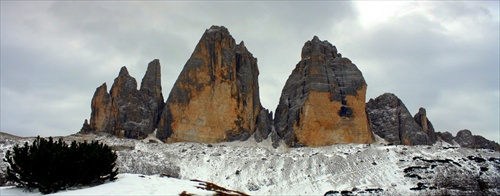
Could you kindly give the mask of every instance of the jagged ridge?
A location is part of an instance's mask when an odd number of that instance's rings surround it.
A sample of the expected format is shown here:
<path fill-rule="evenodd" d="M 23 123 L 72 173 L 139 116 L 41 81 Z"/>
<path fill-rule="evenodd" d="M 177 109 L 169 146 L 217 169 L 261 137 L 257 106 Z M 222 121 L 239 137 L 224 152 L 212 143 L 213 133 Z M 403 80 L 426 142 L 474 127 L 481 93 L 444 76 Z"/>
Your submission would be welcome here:
<path fill-rule="evenodd" d="M 316 36 L 305 43 L 301 53 L 301 60 L 292 72 L 283 89 L 273 120 L 273 113 L 261 106 L 259 94 L 257 59 L 246 48 L 243 41 L 238 45 L 224 26 L 213 26 L 206 30 L 186 64 L 165 102 L 161 91 L 161 67 L 158 59 L 151 61 L 138 91 L 136 79 L 130 76 L 126 67 L 122 67 L 109 92 L 105 83 L 96 89 L 92 101 L 90 122 L 86 119 L 80 132 L 106 132 L 122 137 L 141 139 L 153 134 L 155 129 L 157 138 L 167 142 L 189 141 L 196 142 L 218 142 L 248 139 L 252 134 L 258 143 L 271 136 L 275 149 L 281 140 L 289 146 L 322 146 L 340 143 L 372 143 L 374 140 L 372 132 L 394 144 L 417 145 L 429 145 L 441 141 L 472 148 L 500 149 L 496 143 L 462 131 L 455 138 L 449 134 L 435 131 L 423 108 L 412 118 L 402 101 L 393 94 L 388 93 L 371 100 L 365 104 L 365 97 L 367 85 L 360 70 L 349 60 L 337 52 L 337 48 L 327 41 L 322 41 Z"/>

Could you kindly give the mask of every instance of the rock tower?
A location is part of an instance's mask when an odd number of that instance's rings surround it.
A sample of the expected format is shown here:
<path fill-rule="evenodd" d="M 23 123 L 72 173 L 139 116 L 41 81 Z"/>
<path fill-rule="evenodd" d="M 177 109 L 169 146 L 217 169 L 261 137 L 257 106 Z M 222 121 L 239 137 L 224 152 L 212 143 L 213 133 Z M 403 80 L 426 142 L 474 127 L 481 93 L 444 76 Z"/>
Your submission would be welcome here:
<path fill-rule="evenodd" d="M 367 85 L 359 69 L 348 59 L 343 57 L 331 43 L 321 40 L 315 36 L 312 40 L 306 42 L 302 49 L 301 59 L 289 77 L 282 92 L 278 106 L 275 113 L 275 127 L 278 134 L 288 146 L 322 146 L 343 143 L 372 143 L 374 139 L 370 129 L 365 109 L 365 97 Z"/>
<path fill-rule="evenodd" d="M 270 126 L 265 124 L 268 120 L 268 112 L 261 106 L 259 94 L 257 59 L 248 51 L 243 42 L 237 44 L 226 28 L 221 26 L 213 26 L 206 30 L 183 69 L 174 85 L 165 105 L 159 124 L 157 135 L 159 139 L 169 142 L 179 142 L 184 141 L 209 143 L 239 140 L 246 140 L 256 131 L 270 131 Z"/>

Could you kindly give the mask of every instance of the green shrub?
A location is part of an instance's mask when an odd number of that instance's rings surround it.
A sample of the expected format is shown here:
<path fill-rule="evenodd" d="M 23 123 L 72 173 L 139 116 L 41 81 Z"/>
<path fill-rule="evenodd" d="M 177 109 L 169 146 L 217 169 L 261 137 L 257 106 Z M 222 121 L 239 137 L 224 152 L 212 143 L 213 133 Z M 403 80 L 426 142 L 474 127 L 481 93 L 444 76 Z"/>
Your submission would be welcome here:
<path fill-rule="evenodd" d="M 50 136 L 48 140 L 43 138 L 37 137 L 30 146 L 26 141 L 23 146 L 15 145 L 12 151 L 8 150 L 5 155 L 4 161 L 8 163 L 7 172 L 7 180 L 14 182 L 19 186 L 24 187 L 28 190 L 38 188 L 40 192 L 45 194 L 59 191 L 71 186 L 82 185 L 87 185 L 97 183 L 102 183 L 106 180 L 115 180 L 118 173 L 118 169 L 114 169 L 117 156 L 110 147 L 96 141 L 79 143 L 73 141 L 70 146 L 60 139 L 54 142 Z"/>

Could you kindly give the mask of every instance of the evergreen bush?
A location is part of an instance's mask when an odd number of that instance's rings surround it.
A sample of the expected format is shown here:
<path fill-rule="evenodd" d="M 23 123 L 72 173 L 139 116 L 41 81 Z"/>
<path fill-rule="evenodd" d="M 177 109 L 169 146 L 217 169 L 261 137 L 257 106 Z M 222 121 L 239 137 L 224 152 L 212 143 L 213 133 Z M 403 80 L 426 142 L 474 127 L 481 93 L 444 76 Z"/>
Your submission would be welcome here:
<path fill-rule="evenodd" d="M 116 153 L 112 151 L 110 147 L 96 141 L 79 143 L 74 141 L 69 145 L 61 140 L 54 141 L 50 136 L 48 140 L 38 136 L 30 146 L 26 141 L 23 146 L 15 145 L 12 150 L 8 150 L 5 155 L 4 162 L 8 162 L 7 172 L 7 180 L 14 182 L 19 186 L 24 187 L 30 191 L 34 188 L 38 188 L 40 192 L 45 194 L 59 191 L 71 186 L 82 185 L 88 185 L 96 183 L 102 183 L 106 180 L 115 180 L 119 169 L 115 169 Z"/>

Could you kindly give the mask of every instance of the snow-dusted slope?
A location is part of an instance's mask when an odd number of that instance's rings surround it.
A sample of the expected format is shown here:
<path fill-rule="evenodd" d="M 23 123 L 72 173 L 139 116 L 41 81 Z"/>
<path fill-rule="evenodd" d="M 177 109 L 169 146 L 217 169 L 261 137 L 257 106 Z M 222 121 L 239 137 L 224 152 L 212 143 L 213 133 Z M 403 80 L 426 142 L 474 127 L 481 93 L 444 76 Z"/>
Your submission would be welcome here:
<path fill-rule="evenodd" d="M 61 191 L 50 195 L 125 195 L 178 195 L 183 192 L 200 195 L 211 195 L 215 192 L 196 188 L 199 184 L 199 183 L 191 181 L 175 179 L 176 178 L 163 178 L 158 175 L 146 176 L 138 174 L 119 174 L 117 180 L 112 182 L 108 182 L 104 184 L 92 187 L 88 187 L 77 189 Z M 0 187 L 0 195 L 4 196 L 9 195 L 41 195 L 41 193 L 36 190 L 32 192 L 25 192 L 23 188 L 9 187 Z"/>
<path fill-rule="evenodd" d="M 322 195 L 328 192 L 333 194 L 350 191 L 354 194 L 375 194 L 389 195 L 400 194 L 404 195 L 456 193 L 465 194 L 500 194 L 500 153 L 488 150 L 433 146 L 394 146 L 351 144 L 337 145 L 318 148 L 270 148 L 269 140 L 259 144 L 252 141 L 215 144 L 183 143 L 166 144 L 101 136 L 83 136 L 77 135 L 65 138 L 69 140 L 74 139 L 80 140 L 84 137 L 100 140 L 117 149 L 119 170 L 126 173 L 164 174 L 186 180 L 197 179 L 214 183 L 227 188 L 244 192 L 251 195 L 298 195 Z M 0 149 L 4 150 L 12 144 L 1 144 Z M 137 183 L 146 183 L 143 187 L 149 187 L 148 182 L 145 180 Z M 170 182 L 164 182 L 167 188 Z"/>

